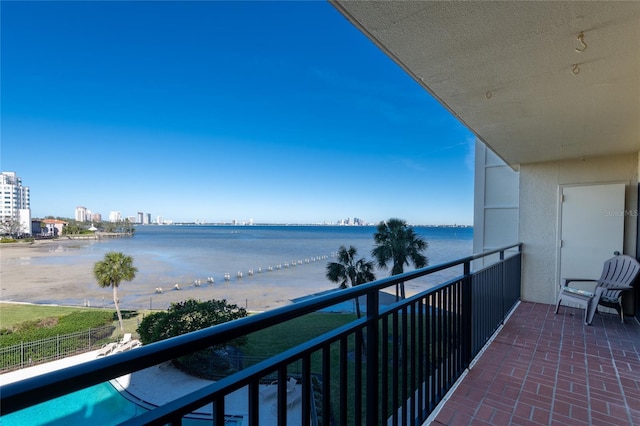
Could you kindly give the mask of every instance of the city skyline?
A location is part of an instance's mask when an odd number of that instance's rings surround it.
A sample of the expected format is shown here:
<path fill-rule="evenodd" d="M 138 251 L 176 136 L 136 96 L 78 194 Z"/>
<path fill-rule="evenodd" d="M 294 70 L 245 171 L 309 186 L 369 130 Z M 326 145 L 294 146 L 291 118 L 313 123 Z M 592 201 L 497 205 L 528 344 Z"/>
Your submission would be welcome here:
<path fill-rule="evenodd" d="M 175 221 L 170 218 L 166 218 L 161 215 L 157 215 L 153 221 L 151 212 L 137 211 L 136 215 L 123 215 L 121 211 L 115 210 L 109 210 L 108 222 L 120 222 L 128 219 L 131 223 L 140 224 L 165 224 L 182 223 L 207 224 L 255 225 L 272 224 L 288 224 L 283 222 L 255 222 L 251 217 L 247 219 L 238 219 L 234 218 L 226 221 L 211 221 L 204 218 L 196 218 L 190 221 Z M 325 220 L 320 222 L 304 223 L 311 225 L 344 225 L 359 226 L 374 225 L 375 223 L 366 221 L 360 217 L 355 216 L 331 220 Z M 82 206 L 77 206 L 75 210 L 75 215 L 74 220 L 80 222 L 98 222 L 102 221 L 102 213 L 93 211 L 89 208 Z M 71 219 L 71 216 L 59 216 Z"/>
<path fill-rule="evenodd" d="M 320 223 L 359 215 L 372 224 L 395 216 L 414 224 L 473 224 L 473 162 L 474 136 L 398 66 L 327 3 L 321 2 L 106 2 L 65 3 L 61 2 L 2 2 L 2 169 L 15 171 L 32 190 L 32 216 L 70 216 L 77 205 L 86 205 L 96 212 L 123 211 L 126 216 L 135 215 L 143 204 L 145 211 L 180 222 L 192 222 L 199 218 L 214 222 L 253 219 L 255 223 Z"/>

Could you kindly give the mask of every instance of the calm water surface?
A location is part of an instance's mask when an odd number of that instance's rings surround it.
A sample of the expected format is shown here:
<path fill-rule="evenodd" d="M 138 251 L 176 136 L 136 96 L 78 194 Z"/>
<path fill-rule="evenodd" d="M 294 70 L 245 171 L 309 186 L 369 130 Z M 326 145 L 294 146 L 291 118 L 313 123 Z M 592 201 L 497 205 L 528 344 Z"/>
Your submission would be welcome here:
<path fill-rule="evenodd" d="M 207 277 L 213 277 L 216 283 L 223 283 L 225 274 L 229 273 L 233 282 L 238 272 L 242 272 L 246 278 L 250 269 L 254 269 L 254 285 L 260 285 L 260 279 L 269 274 L 269 285 L 291 285 L 294 280 L 300 286 L 308 287 L 308 295 L 327 288 L 326 265 L 341 245 L 357 247 L 360 257 L 371 259 L 370 253 L 374 246 L 373 236 L 376 227 L 300 226 L 137 226 L 134 237 L 97 241 L 80 241 L 72 246 L 59 249 L 68 250 L 65 256 L 51 256 L 33 259 L 33 263 L 61 263 L 94 262 L 102 259 L 107 251 L 120 251 L 132 256 L 138 271 L 136 278 L 125 286 L 130 297 L 142 299 L 153 295 L 155 287 L 172 288 L 177 282 L 187 289 L 197 279 L 205 281 Z M 426 253 L 430 266 L 472 254 L 472 228 L 415 227 L 415 231 L 429 243 Z M 460 271 L 449 270 L 422 279 L 432 283 L 458 275 Z M 389 271 L 377 271 L 378 279 L 389 275 Z M 269 266 L 275 269 L 272 273 L 266 273 Z M 299 266 L 292 267 L 294 260 Z M 285 269 L 285 263 L 289 263 L 290 267 Z M 259 267 L 263 272 L 258 275 Z M 275 270 L 280 264 L 281 270 Z"/>

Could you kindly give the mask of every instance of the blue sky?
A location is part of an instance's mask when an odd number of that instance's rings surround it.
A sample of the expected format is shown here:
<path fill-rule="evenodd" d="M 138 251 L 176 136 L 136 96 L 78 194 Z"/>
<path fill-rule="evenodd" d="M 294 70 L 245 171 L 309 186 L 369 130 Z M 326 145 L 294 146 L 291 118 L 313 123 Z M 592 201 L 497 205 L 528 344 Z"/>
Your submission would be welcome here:
<path fill-rule="evenodd" d="M 73 217 L 76 206 L 84 206 L 107 217 L 112 209 L 130 217 L 140 211 L 176 221 L 208 220 L 212 222 L 247 221 L 276 223 L 316 223 L 356 216 L 372 223 L 395 216 L 416 224 L 473 224 L 473 135 L 327 2 L 1 2 L 1 169 L 16 172 L 31 189 L 32 216 Z"/>

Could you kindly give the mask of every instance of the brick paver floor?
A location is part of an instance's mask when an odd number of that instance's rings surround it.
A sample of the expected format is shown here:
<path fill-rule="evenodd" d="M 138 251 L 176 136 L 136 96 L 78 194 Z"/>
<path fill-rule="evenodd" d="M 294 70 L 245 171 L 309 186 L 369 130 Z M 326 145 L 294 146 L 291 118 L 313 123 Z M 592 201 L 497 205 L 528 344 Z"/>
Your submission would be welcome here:
<path fill-rule="evenodd" d="M 635 318 L 627 318 L 625 324 L 621 324 L 618 317 L 612 314 L 595 315 L 592 326 L 583 325 L 583 310 L 563 307 L 554 315 L 555 306 L 524 302 L 519 305 L 498 335 L 475 364 L 437 415 L 431 425 L 627 425 L 640 425 L 640 326 Z"/>

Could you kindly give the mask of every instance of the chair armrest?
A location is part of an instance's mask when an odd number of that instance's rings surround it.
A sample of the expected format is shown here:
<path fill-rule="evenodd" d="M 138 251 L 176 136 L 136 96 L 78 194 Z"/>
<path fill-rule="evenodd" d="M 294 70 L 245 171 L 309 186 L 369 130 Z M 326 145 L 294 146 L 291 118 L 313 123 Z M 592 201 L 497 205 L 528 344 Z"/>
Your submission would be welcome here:
<path fill-rule="evenodd" d="M 595 279 L 575 278 L 564 278 L 564 286 L 566 286 L 571 282 L 596 282 L 599 281 Z"/>
<path fill-rule="evenodd" d="M 634 288 L 630 286 L 618 286 L 612 285 L 614 286 L 610 286 L 604 287 L 605 286 L 599 287 L 603 289 L 603 291 L 614 290 L 619 290 L 623 291 L 626 290 L 630 290 Z"/>
<path fill-rule="evenodd" d="M 564 287 L 561 289 L 561 293 L 566 295 L 570 295 L 574 297 L 580 297 L 578 298 L 588 299 L 592 298 L 597 294 L 602 294 L 600 293 L 587 291 L 585 290 L 579 289 L 572 287 Z"/>

